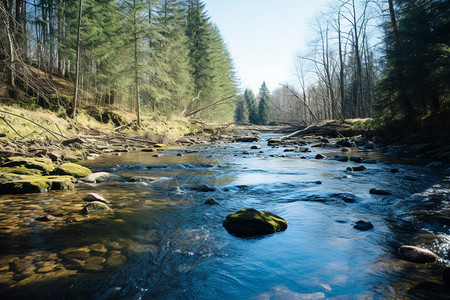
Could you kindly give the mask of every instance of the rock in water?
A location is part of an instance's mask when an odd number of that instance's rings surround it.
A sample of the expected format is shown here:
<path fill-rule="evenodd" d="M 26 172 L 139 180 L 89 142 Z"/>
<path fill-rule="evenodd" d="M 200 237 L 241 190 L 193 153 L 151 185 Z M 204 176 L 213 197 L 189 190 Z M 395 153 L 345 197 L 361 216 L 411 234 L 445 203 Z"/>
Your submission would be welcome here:
<path fill-rule="evenodd" d="M 267 234 L 283 231 L 287 229 L 288 223 L 282 218 L 276 215 L 269 212 L 260 211 L 251 208 L 247 209 L 242 209 L 237 212 L 233 214 L 228 215 L 223 223 L 223 225 L 228 232 L 240 236 L 249 236 Z"/>
<path fill-rule="evenodd" d="M 67 163 L 60 166 L 55 170 L 55 174 L 60 175 L 69 175 L 78 178 L 85 177 L 93 173 L 90 169 L 74 163 Z"/>
<path fill-rule="evenodd" d="M 96 193 L 91 193 L 87 195 L 83 200 L 90 202 L 97 201 L 102 202 L 108 204 L 112 203 L 110 202 L 112 201 L 107 200 L 102 196 Z"/>
<path fill-rule="evenodd" d="M 252 148 L 250 149 L 256 149 L 257 150 L 262 148 L 261 145 L 254 145 L 250 147 Z"/>
<path fill-rule="evenodd" d="M 86 214 L 88 214 L 98 212 L 103 212 L 111 210 L 112 209 L 105 204 L 105 203 L 98 201 L 93 201 L 88 204 L 82 209 L 81 213 Z"/>
<path fill-rule="evenodd" d="M 83 178 L 82 177 L 82 181 L 90 183 L 103 182 L 105 182 L 109 180 L 111 176 L 109 173 L 105 172 L 95 172 L 97 173 L 93 173 Z"/>
<path fill-rule="evenodd" d="M 326 156 L 322 154 L 318 154 L 314 157 L 317 159 L 326 159 Z"/>
<path fill-rule="evenodd" d="M 369 192 L 371 193 L 369 194 L 382 195 L 391 195 L 392 193 L 390 191 L 384 190 L 377 188 L 372 188 Z"/>
<path fill-rule="evenodd" d="M 362 231 L 366 231 L 371 229 L 373 228 L 373 224 L 365 220 L 358 220 L 354 226 L 354 228 Z"/>
<path fill-rule="evenodd" d="M 436 261 L 439 257 L 434 253 L 428 250 L 413 246 L 405 245 L 401 246 L 398 250 L 401 258 L 408 261 L 412 262 L 421 263 L 425 263 L 432 262 Z"/>
<path fill-rule="evenodd" d="M 204 203 L 204 204 L 211 205 L 215 205 L 219 204 L 217 201 L 212 198 L 207 199 Z"/>

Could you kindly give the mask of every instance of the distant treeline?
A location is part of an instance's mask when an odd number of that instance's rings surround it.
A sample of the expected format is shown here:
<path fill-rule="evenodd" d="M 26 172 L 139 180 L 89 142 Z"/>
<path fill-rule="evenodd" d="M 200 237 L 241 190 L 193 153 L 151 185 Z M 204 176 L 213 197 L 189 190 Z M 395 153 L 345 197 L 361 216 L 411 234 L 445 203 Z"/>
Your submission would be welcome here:
<path fill-rule="evenodd" d="M 199 0 L 56 0 L 1 0 L 0 6 L 0 77 L 7 78 L 8 82 L 36 94 L 39 87 L 35 88 L 24 70 L 28 65 L 40 70 L 49 78 L 56 76 L 74 80 L 76 61 L 79 5 L 83 5 L 80 32 L 80 99 L 85 103 L 97 105 L 114 105 L 135 110 L 139 104 L 143 110 L 156 114 L 180 114 L 200 108 L 237 92 L 237 83 L 230 55 L 217 27 L 209 21 L 204 4 Z M 235 107 L 234 100 L 219 104 L 216 109 L 205 111 L 203 118 L 218 121 L 232 121 Z"/>

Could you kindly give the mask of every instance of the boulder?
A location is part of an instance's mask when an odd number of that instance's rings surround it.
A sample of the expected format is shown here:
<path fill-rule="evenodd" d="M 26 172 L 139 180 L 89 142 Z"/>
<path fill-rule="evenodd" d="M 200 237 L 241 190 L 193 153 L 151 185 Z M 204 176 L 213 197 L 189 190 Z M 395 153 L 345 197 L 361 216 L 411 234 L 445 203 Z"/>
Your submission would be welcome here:
<path fill-rule="evenodd" d="M 375 149 L 375 144 L 374 146 L 373 142 L 369 142 L 365 144 L 364 148 L 369 150 L 374 149 Z"/>
<path fill-rule="evenodd" d="M 141 149 L 142 152 L 156 152 L 158 151 L 154 148 L 144 148 L 146 149 Z"/>
<path fill-rule="evenodd" d="M 82 181 L 90 183 L 105 182 L 109 181 L 111 174 L 110 174 L 106 172 L 96 172 L 84 177 L 81 179 Z"/>
<path fill-rule="evenodd" d="M 362 166 L 359 166 L 355 167 L 347 167 L 347 170 L 350 171 L 362 171 L 366 170 L 366 167 Z"/>
<path fill-rule="evenodd" d="M 51 190 L 64 190 L 73 189 L 74 187 L 75 178 L 68 176 L 29 176 L 10 174 L 2 174 L 0 181 L 0 194 L 14 194 L 37 193 L 47 192 Z"/>
<path fill-rule="evenodd" d="M 405 260 L 412 262 L 421 263 L 425 263 L 432 262 L 436 261 L 439 257 L 434 253 L 426 249 L 420 248 L 415 246 L 403 245 L 405 246 L 401 246 L 398 250 L 400 257 Z"/>
<path fill-rule="evenodd" d="M 81 210 L 82 215 L 83 214 L 87 214 L 99 212 L 104 212 L 112 210 L 111 208 L 104 203 L 99 201 L 94 201 L 89 203 Z"/>
<path fill-rule="evenodd" d="M 281 143 L 281 139 L 272 138 L 268 140 L 268 146 L 279 146 Z"/>
<path fill-rule="evenodd" d="M 360 157 L 355 156 L 351 156 L 350 159 L 350 161 L 357 163 L 360 163 L 363 159 Z"/>
<path fill-rule="evenodd" d="M 369 230 L 373 228 L 373 224 L 365 220 L 358 220 L 353 227 L 356 229 L 363 231 L 365 231 Z"/>
<path fill-rule="evenodd" d="M 228 215 L 223 223 L 223 225 L 229 233 L 238 235 L 247 236 L 267 234 L 283 231 L 287 229 L 288 223 L 282 218 L 276 215 L 269 212 L 260 211 L 250 208 L 248 209 L 242 209 L 235 213 Z"/>
<path fill-rule="evenodd" d="M 110 202 L 112 201 L 107 200 L 102 196 L 96 193 L 91 193 L 82 199 L 85 201 L 91 202 L 96 201 L 102 202 L 108 204 L 112 203 Z"/>
<path fill-rule="evenodd" d="M 79 178 L 85 177 L 93 173 L 90 169 L 74 163 L 65 163 L 57 168 L 54 172 L 55 174 L 60 175 L 69 175 L 74 177 Z"/>
<path fill-rule="evenodd" d="M 341 162 L 346 162 L 350 159 L 346 156 L 335 156 L 335 157 L 331 159 Z"/>
<path fill-rule="evenodd" d="M 240 137 L 236 138 L 236 142 L 256 142 L 260 140 L 260 138 L 256 136 L 243 136 L 245 137 Z"/>
<path fill-rule="evenodd" d="M 370 189 L 369 193 L 371 194 L 378 195 L 391 195 L 392 193 L 390 191 L 384 190 L 377 188 L 374 188 Z"/>
<path fill-rule="evenodd" d="M 341 147 L 341 152 L 350 152 L 351 150 L 351 149 L 347 147 L 343 147 L 342 149 Z"/>
<path fill-rule="evenodd" d="M 164 144 L 155 144 L 154 147 L 157 148 L 164 148 L 167 146 Z"/>
<path fill-rule="evenodd" d="M 254 145 L 250 147 L 252 148 L 250 149 L 253 149 L 258 150 L 262 148 L 261 145 Z"/>
<path fill-rule="evenodd" d="M 55 220 L 56 218 L 55 216 L 48 214 L 50 215 L 47 215 L 36 218 L 37 221 L 41 221 L 46 222 Z"/>
<path fill-rule="evenodd" d="M 35 157 L 31 158 L 27 157 L 21 157 L 17 156 L 15 157 L 11 157 L 7 158 L 5 163 L 0 166 L 3 167 L 15 167 L 20 166 L 24 167 L 22 168 L 39 170 L 43 175 L 48 175 L 52 172 L 54 171 L 54 166 L 50 158 L 41 158 Z"/>
<path fill-rule="evenodd" d="M 345 140 L 341 142 L 340 145 L 342 147 L 350 148 L 350 147 L 354 146 L 350 141 L 346 140 Z"/>
<path fill-rule="evenodd" d="M 326 159 L 326 156 L 322 154 L 318 154 L 314 157 L 317 159 Z"/>
<path fill-rule="evenodd" d="M 218 205 L 219 203 L 215 200 L 212 198 L 207 199 L 204 203 L 204 204 L 211 205 Z"/>

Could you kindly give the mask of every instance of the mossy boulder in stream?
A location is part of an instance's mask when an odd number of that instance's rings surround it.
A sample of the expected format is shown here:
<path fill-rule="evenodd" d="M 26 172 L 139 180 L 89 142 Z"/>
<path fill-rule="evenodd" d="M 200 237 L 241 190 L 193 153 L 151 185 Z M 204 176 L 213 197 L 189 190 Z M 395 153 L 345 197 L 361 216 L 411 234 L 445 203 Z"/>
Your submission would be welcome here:
<path fill-rule="evenodd" d="M 11 174 L 2 174 L 0 177 L 0 194 L 16 194 L 35 193 L 39 193 L 46 192 L 52 190 L 65 190 L 72 189 L 76 186 L 74 184 L 75 178 L 68 176 L 31 176 Z"/>
<path fill-rule="evenodd" d="M 49 175 L 53 172 L 55 168 L 53 164 L 51 159 L 47 158 L 41 158 L 21 157 L 17 156 L 15 157 L 11 157 L 7 158 L 5 163 L 0 166 L 3 168 L 15 168 L 23 173 L 25 172 L 25 169 L 33 170 L 37 170 L 43 175 Z"/>
<path fill-rule="evenodd" d="M 240 236 L 249 236 L 267 234 L 283 231 L 287 229 L 288 223 L 282 218 L 276 215 L 269 212 L 260 211 L 250 208 L 248 209 L 242 209 L 237 212 L 233 214 L 228 215 L 223 223 L 223 225 L 228 232 Z"/>
<path fill-rule="evenodd" d="M 54 173 L 58 175 L 69 175 L 74 177 L 79 178 L 85 177 L 93 173 L 90 169 L 74 163 L 67 163 L 60 166 L 56 169 Z"/>
<path fill-rule="evenodd" d="M 104 212 L 112 210 L 109 206 L 102 202 L 98 201 L 94 201 L 89 203 L 82 209 L 81 213 L 83 214 L 87 214 L 99 212 Z"/>

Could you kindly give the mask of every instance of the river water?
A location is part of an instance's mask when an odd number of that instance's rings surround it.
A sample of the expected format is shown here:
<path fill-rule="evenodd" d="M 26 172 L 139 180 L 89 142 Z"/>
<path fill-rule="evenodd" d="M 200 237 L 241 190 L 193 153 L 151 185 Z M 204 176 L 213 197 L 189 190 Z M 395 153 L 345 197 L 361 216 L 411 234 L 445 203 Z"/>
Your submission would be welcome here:
<path fill-rule="evenodd" d="M 263 141 L 259 143 L 218 144 L 166 150 L 162 157 L 153 157 L 152 153 L 137 152 L 125 153 L 120 156 L 106 155 L 84 163 L 94 171 L 105 171 L 115 175 L 110 182 L 80 187 L 73 191 L 61 191 L 42 194 L 0 196 L 0 293 L 3 299 L 305 299 L 436 299 L 448 297 L 448 288 L 441 284 L 442 270 L 449 264 L 450 234 L 450 184 L 444 171 L 396 161 L 377 152 L 354 152 L 350 154 L 379 159 L 379 163 L 367 165 L 365 171 L 352 173 L 345 170 L 356 163 L 313 159 L 319 152 L 331 157 L 338 153 L 334 149 L 315 148 L 313 153 L 283 152 L 284 148 L 271 148 Z M 228 234 L 221 224 L 228 214 L 249 207 L 272 212 L 282 217 L 289 223 L 286 231 L 256 238 L 241 238 Z M 420 246 L 433 251 L 441 257 L 441 261 L 431 264 L 415 264 L 398 259 L 397 248 L 403 244 Z M 91 192 L 98 193 L 114 203 L 113 212 L 84 216 L 79 213 L 85 204 L 82 198 Z M 375 227 L 368 231 L 358 231 L 352 227 L 361 218 L 370 221 Z M 126 179 L 132 176 L 150 176 L 158 179 L 151 182 L 131 182 Z M 392 191 L 388 196 L 370 195 L 369 190 L 374 187 Z M 35 219 L 50 213 L 58 218 L 54 221 L 42 222 Z M 209 198 L 215 199 L 220 205 L 203 204 Z M 262 144 L 262 150 L 249 150 L 252 144 Z"/>

